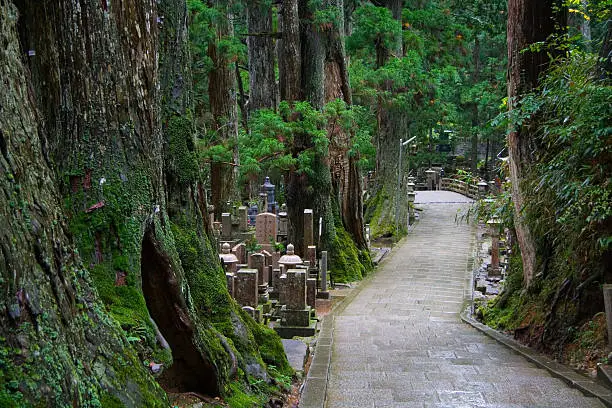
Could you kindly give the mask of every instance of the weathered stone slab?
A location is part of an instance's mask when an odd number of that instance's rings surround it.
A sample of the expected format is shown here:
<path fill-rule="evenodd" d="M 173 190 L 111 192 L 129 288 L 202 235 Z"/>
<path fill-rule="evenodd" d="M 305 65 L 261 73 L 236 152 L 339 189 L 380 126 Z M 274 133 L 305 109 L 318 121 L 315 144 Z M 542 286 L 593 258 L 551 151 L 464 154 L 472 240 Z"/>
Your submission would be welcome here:
<path fill-rule="evenodd" d="M 317 266 L 316 265 L 316 246 L 313 245 L 307 246 L 306 259 L 309 263 L 308 266 L 313 267 Z"/>
<path fill-rule="evenodd" d="M 316 292 L 317 280 L 314 278 L 308 278 L 306 282 L 307 290 L 307 305 L 311 307 L 311 308 L 315 308 L 316 296 Z"/>
<path fill-rule="evenodd" d="M 291 326 L 308 327 L 310 323 L 310 315 L 311 311 L 309 307 L 305 309 L 301 310 L 290 310 L 287 306 L 283 306 L 281 310 L 281 326 Z"/>
<path fill-rule="evenodd" d="M 287 271 L 285 279 L 284 290 L 286 296 L 285 303 L 288 309 L 295 310 L 302 310 L 306 308 L 306 270 L 291 269 Z"/>
<path fill-rule="evenodd" d="M 304 232 L 302 254 L 303 255 L 307 254 L 308 247 L 314 245 L 314 215 L 312 209 L 305 209 L 303 216 L 304 228 Z"/>
<path fill-rule="evenodd" d="M 230 296 L 234 297 L 234 277 L 235 277 L 234 273 L 226 273 L 226 279 L 228 291 L 230 295 Z"/>
<path fill-rule="evenodd" d="M 277 224 L 277 218 L 275 214 L 271 213 L 262 213 L 257 215 L 256 220 L 256 234 L 255 234 L 258 244 L 263 245 L 271 246 L 271 242 L 272 243 L 276 242 Z"/>
<path fill-rule="evenodd" d="M 221 224 L 222 222 L 221 235 L 222 239 L 231 239 L 232 229 L 232 225 L 231 214 L 229 213 L 222 213 L 222 219 Z"/>
<path fill-rule="evenodd" d="M 241 207 L 238 207 L 238 219 L 239 231 L 242 232 L 246 232 L 248 228 L 248 214 L 247 207 L 243 206 L 239 206 Z"/>
<path fill-rule="evenodd" d="M 264 270 L 265 262 L 265 256 L 260 253 L 257 253 L 249 255 L 249 268 L 258 270 L 258 285 L 262 285 L 267 284 L 268 280 Z"/>
<path fill-rule="evenodd" d="M 258 273 L 256 269 L 240 269 L 236 274 L 234 280 L 234 297 L 240 306 L 249 306 L 256 308 L 258 304 Z"/>

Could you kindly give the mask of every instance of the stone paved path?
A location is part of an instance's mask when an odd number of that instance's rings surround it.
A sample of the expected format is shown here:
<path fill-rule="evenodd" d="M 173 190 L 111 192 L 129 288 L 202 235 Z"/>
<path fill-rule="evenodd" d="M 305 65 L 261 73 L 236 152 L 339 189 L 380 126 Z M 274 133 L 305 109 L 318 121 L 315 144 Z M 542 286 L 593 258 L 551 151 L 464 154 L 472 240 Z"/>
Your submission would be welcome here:
<path fill-rule="evenodd" d="M 474 229 L 466 224 L 455 224 L 457 208 L 467 206 L 465 197 L 449 192 L 420 192 L 416 198 L 423 210 L 419 222 L 403 245 L 395 249 L 390 259 L 383 263 L 376 274 L 347 306 L 335 315 L 333 345 L 326 406 L 330 408 L 483 407 L 603 407 L 598 400 L 586 397 L 493 340 L 460 321 L 459 314 L 469 289 L 468 264 L 473 245 Z"/>

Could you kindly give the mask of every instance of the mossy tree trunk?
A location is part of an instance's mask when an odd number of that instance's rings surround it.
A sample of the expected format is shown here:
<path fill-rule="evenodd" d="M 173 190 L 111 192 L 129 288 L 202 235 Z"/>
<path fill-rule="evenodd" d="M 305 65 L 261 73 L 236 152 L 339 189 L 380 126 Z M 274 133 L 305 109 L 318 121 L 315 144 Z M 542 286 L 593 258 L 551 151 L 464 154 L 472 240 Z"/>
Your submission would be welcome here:
<path fill-rule="evenodd" d="M 351 148 L 351 134 L 336 123 L 328 125 L 328 135 L 330 140 L 329 159 L 334 194 L 339 207 L 343 227 L 351 236 L 359 249 L 367 249 L 364 233 L 363 215 L 362 183 L 357 163 L 360 157 L 348 154 Z M 350 87 L 344 42 L 345 29 L 344 24 L 344 0 L 332 0 L 326 2 L 325 6 L 329 8 L 342 11 L 338 18 L 323 31 L 325 48 L 325 82 L 324 86 L 326 103 L 340 98 L 350 107 L 352 103 L 352 95 Z"/>
<path fill-rule="evenodd" d="M 398 106 L 393 99 L 385 100 L 379 96 L 377 102 L 377 133 L 375 138 L 376 156 L 376 182 L 366 206 L 366 220 L 370 223 L 372 237 L 399 235 L 404 231 L 408 214 L 406 179 L 408 172 L 408 160 L 403 161 L 401 170 L 402 178 L 398 186 L 399 158 L 399 139 L 408 139 L 409 120 L 406 116 L 405 111 Z M 401 56 L 402 42 L 400 37 L 392 49 L 388 49 L 382 44 L 376 44 L 377 52 L 377 68 L 381 68 L 392 55 Z M 395 0 L 390 0 L 385 3 L 386 8 L 390 9 L 395 20 L 401 21 L 401 5 Z M 391 84 L 387 84 L 390 90 Z"/>
<path fill-rule="evenodd" d="M 538 86 L 540 77 L 550 64 L 549 50 L 531 51 L 524 51 L 532 44 L 545 41 L 561 27 L 565 27 L 566 16 L 559 1 L 553 0 L 542 1 L 528 0 L 509 0 L 508 5 L 508 21 L 507 30 L 509 75 L 508 84 L 509 110 L 513 109 L 517 99 Z M 509 162 L 515 216 L 514 221 L 517 239 L 521 252 L 523 267 L 524 285 L 529 287 L 537 267 L 537 244 L 523 213 L 524 200 L 528 192 L 523 190 L 522 181 L 526 176 L 533 159 L 531 148 L 532 140 L 530 123 L 508 134 Z M 537 119 L 532 119 L 532 126 Z"/>
<path fill-rule="evenodd" d="M 90 326 L 86 318 L 101 322 L 99 331 L 111 326 L 108 335 L 92 331 L 87 344 L 65 341 L 82 350 L 72 363 L 84 365 L 70 372 L 83 375 L 82 384 L 96 383 L 108 392 L 107 398 L 125 401 L 126 406 L 152 406 L 165 399 L 149 373 L 137 369 L 147 360 L 165 364 L 159 381 L 172 391 L 191 391 L 220 396 L 240 365 L 246 373 L 262 376 L 264 363 L 253 340 L 265 332 L 270 338 L 268 350 L 281 343 L 276 335 L 251 324 L 229 296 L 216 252 L 206 237 L 201 209 L 205 206 L 195 154 L 193 125 L 191 115 L 191 78 L 186 39 L 186 9 L 184 0 L 170 0 L 122 3 L 66 0 L 55 2 L 16 1 L 21 15 L 17 24 L 22 46 L 21 56 L 34 49 L 37 54 L 27 60 L 30 75 L 24 86 L 30 92 L 17 95 L 22 104 L 31 103 L 41 137 L 41 154 L 50 153 L 68 221 L 80 253 L 109 315 L 79 282 L 87 282 L 88 273 L 66 263 L 76 278 L 68 279 L 60 252 L 61 263 L 42 253 L 44 262 L 50 263 L 48 282 L 74 281 L 76 295 L 55 294 L 59 308 L 85 302 L 82 327 Z M 50 235 L 39 238 L 40 245 L 66 252 L 70 248 Z M 268 353 L 265 361 L 287 370 L 286 358 L 276 351 Z M 61 336 L 74 330 L 68 323 L 56 330 Z M 114 341 L 115 320 L 125 332 Z M 127 333 L 141 360 L 134 358 L 134 349 L 124 340 Z M 49 391 L 49 395 L 61 394 L 61 384 Z M 67 392 L 60 399 L 73 397 L 69 382 Z M 125 368 L 111 377 L 116 364 Z M 44 364 L 41 369 L 54 373 L 55 368 Z M 102 317 L 89 316 L 91 307 Z M 121 382 L 119 392 L 113 384 Z M 104 374 L 108 364 L 111 374 Z M 41 182 L 35 186 L 44 191 Z"/>
<path fill-rule="evenodd" d="M 333 24 L 316 24 L 312 4 L 301 0 L 298 4 L 299 21 L 288 9 L 295 11 L 295 4 L 288 2 L 284 4 L 283 17 L 283 34 L 279 66 L 281 70 L 281 83 L 285 84 L 286 88 L 281 87 L 281 96 L 291 103 L 302 97 L 317 109 L 322 109 L 327 98 L 332 99 L 339 97 L 350 103 L 350 93 L 345 63 L 343 59 L 343 46 L 340 42 L 339 34 L 343 28 L 341 24 L 329 31 L 328 27 Z M 322 219 L 322 233 L 315 244 L 321 249 L 330 251 L 330 271 L 335 281 L 353 281 L 361 278 L 367 271 L 370 261 L 367 252 L 359 253 L 352 238 L 344 229 L 341 208 L 342 203 L 335 199 L 333 193 L 334 184 L 330 167 L 330 152 L 316 152 L 309 174 L 289 171 L 286 176 L 286 195 L 289 214 L 289 239 L 303 255 L 305 251 L 303 243 L 303 209 L 312 208 L 314 212 L 315 232 Z M 346 163 L 346 145 L 335 152 L 340 163 L 344 174 L 348 172 L 348 183 L 356 181 L 357 190 L 360 190 L 356 167 L 350 167 L 350 162 Z M 297 157 L 301 153 L 314 148 L 314 142 L 308 134 L 296 134 L 291 149 L 293 156 Z M 345 140 L 348 135 L 335 129 L 328 129 L 328 137 L 335 138 L 340 134 Z M 360 200 L 349 203 L 354 206 L 352 216 L 360 217 Z M 286 35 L 300 31 L 299 42 Z M 335 185 L 340 187 L 342 175 L 338 174 Z M 325 88 L 326 84 L 334 88 L 327 95 Z M 294 61 L 300 61 L 301 65 L 297 68 Z M 357 225 L 362 225 L 360 219 Z"/>
<path fill-rule="evenodd" d="M 48 78 L 43 75 L 59 75 L 58 68 L 45 72 L 38 71 L 40 67 L 51 68 L 60 57 L 54 37 L 40 37 L 41 33 L 50 34 L 54 22 L 65 23 L 63 19 L 55 20 L 57 9 L 50 4 L 18 2 L 19 11 L 11 1 L 0 0 L 0 42 L 4 45 L 0 62 L 0 79 L 4 87 L 0 95 L 0 167 L 2 174 L 0 201 L 0 271 L 3 311 L 0 315 L 0 346 L 3 350 L 0 377 L 0 405 L 4 407 L 41 406 L 100 406 L 167 406 L 164 393 L 147 372 L 119 326 L 107 313 L 72 241 L 61 204 L 57 181 L 48 154 L 49 145 L 45 129 L 49 124 L 35 86 Z M 47 91 L 62 90 L 51 82 Z M 28 50 L 36 50 L 36 58 L 28 56 Z M 39 26 L 27 25 L 35 18 Z M 76 11 L 64 3 L 65 10 Z"/>

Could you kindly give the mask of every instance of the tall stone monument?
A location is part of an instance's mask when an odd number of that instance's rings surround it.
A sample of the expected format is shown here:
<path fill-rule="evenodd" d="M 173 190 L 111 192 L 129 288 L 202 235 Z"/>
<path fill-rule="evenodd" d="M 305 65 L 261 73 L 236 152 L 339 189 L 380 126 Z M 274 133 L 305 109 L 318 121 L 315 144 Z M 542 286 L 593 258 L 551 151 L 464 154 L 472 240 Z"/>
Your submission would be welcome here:
<path fill-rule="evenodd" d="M 262 213 L 257 215 L 256 220 L 256 231 L 255 236 L 258 244 L 261 245 L 262 249 L 272 252 L 274 251 L 273 245 L 276 241 L 277 227 L 277 218 L 275 214 L 271 213 Z"/>
<path fill-rule="evenodd" d="M 305 257 L 309 248 L 307 247 L 314 245 L 314 217 L 312 209 L 305 209 L 303 216 L 304 225 L 303 234 L 304 232 L 303 243 L 302 253 Z"/>

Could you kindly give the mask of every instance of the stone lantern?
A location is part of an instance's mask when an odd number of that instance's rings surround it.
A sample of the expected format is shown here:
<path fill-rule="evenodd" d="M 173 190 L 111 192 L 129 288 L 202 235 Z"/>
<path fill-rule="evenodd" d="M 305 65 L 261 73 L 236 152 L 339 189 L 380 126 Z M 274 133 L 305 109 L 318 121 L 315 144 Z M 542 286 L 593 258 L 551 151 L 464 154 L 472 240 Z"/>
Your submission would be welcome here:
<path fill-rule="evenodd" d="M 478 193 L 480 198 L 484 198 L 486 194 L 486 192 L 488 185 L 486 182 L 482 181 L 481 181 L 477 183 L 478 189 Z"/>
<path fill-rule="evenodd" d="M 294 253 L 294 244 L 288 244 L 286 254 L 280 257 L 278 263 L 285 265 L 285 271 L 290 269 L 294 269 L 298 265 L 302 265 L 303 263 L 302 259 L 298 255 Z"/>
<path fill-rule="evenodd" d="M 261 187 L 262 187 L 262 196 L 264 196 L 265 202 L 265 207 L 267 212 L 274 213 L 276 205 L 275 198 L 275 185 L 271 183 L 269 177 L 266 175 L 264 183 Z"/>
<path fill-rule="evenodd" d="M 435 182 L 436 176 L 436 172 L 432 169 L 431 168 L 425 171 L 425 172 L 428 188 L 428 190 L 436 190 L 435 186 L 436 186 Z"/>
<path fill-rule="evenodd" d="M 238 259 L 234 254 L 230 253 L 230 244 L 226 242 L 222 246 L 222 252 L 219 256 L 223 263 L 227 271 L 231 273 L 235 273 L 237 269 Z"/>
<path fill-rule="evenodd" d="M 499 258 L 499 231 L 501 223 L 498 218 L 494 218 L 486 222 L 489 229 L 489 233 L 491 237 L 491 261 L 489 274 L 493 276 L 498 275 L 500 271 Z"/>
<path fill-rule="evenodd" d="M 411 181 L 407 183 L 407 190 L 410 194 L 410 192 L 414 192 L 415 190 L 415 183 Z"/>
<path fill-rule="evenodd" d="M 498 192 L 497 190 L 495 181 L 489 181 L 488 184 L 488 188 L 492 195 L 493 194 L 497 194 Z"/>
<path fill-rule="evenodd" d="M 414 205 L 416 193 L 412 190 L 407 193 L 407 195 L 409 214 L 408 225 L 411 225 L 411 220 L 414 219 Z"/>

